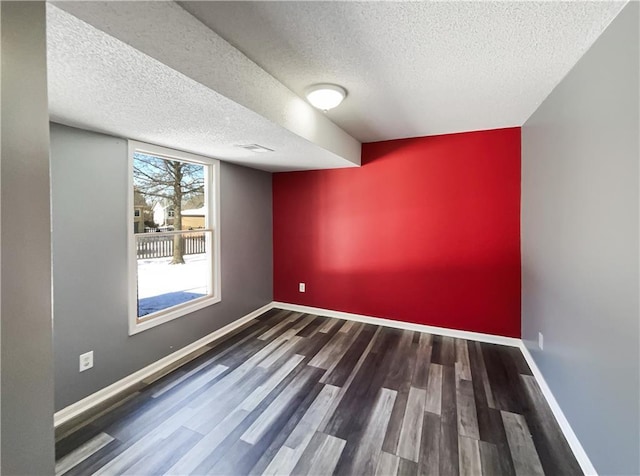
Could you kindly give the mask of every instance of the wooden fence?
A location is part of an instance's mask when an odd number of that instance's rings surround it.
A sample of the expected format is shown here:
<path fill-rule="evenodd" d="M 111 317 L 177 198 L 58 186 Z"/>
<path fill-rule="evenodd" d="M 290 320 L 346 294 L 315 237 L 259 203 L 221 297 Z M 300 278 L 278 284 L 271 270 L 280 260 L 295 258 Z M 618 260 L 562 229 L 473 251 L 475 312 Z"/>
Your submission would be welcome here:
<path fill-rule="evenodd" d="M 204 233 L 193 233 L 181 235 L 164 235 L 157 236 L 152 233 L 147 234 L 140 234 L 136 235 L 137 259 L 163 258 L 173 256 L 174 242 L 175 237 L 179 236 L 182 241 L 182 245 L 183 255 L 200 254 L 206 252 L 206 239 Z"/>

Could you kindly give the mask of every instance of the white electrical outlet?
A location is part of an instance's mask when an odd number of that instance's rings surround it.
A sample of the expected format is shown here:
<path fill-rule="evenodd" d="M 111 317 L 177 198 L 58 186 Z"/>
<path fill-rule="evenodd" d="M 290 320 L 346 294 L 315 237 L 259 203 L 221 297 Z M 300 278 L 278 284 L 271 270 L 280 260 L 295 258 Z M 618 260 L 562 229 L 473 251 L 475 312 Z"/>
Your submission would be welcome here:
<path fill-rule="evenodd" d="M 543 335 L 540 331 L 538 337 L 538 344 L 540 349 L 543 350 L 544 344 L 544 340 Z"/>
<path fill-rule="evenodd" d="M 79 358 L 79 371 L 82 372 L 89 369 L 93 367 L 93 350 L 88 352 L 80 355 Z"/>
<path fill-rule="evenodd" d="M 306 291 L 306 287 L 305 283 L 299 283 L 299 292 L 304 293 Z"/>

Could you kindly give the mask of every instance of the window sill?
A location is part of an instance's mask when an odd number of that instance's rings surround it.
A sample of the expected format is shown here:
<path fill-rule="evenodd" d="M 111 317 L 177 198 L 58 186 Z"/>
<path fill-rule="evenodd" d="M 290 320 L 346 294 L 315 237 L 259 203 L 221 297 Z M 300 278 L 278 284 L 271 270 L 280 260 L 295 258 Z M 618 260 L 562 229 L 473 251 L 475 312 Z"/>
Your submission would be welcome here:
<path fill-rule="evenodd" d="M 155 313 L 155 317 L 150 317 L 146 320 L 138 322 L 135 316 L 130 319 L 129 328 L 129 337 L 157 326 L 215 304 L 221 302 L 221 297 L 211 296 L 194 300 L 188 303 Z"/>

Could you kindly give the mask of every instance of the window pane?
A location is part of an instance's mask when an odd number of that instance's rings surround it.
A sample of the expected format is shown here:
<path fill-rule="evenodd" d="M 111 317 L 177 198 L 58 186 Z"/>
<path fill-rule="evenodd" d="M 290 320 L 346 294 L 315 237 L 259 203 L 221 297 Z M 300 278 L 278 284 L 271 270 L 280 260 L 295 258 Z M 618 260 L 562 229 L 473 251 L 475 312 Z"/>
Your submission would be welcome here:
<path fill-rule="evenodd" d="M 181 230 L 202 229 L 206 227 L 207 219 L 207 208 L 205 204 L 205 186 L 206 166 L 199 164 L 176 160 L 172 160 L 136 152 L 133 159 L 134 195 L 134 233 Z"/>
<path fill-rule="evenodd" d="M 136 152 L 133 158 L 134 230 L 136 242 L 137 276 L 137 315 L 139 319 L 190 301 L 212 295 L 211 283 L 212 279 L 211 250 L 212 233 L 204 231 L 208 221 L 207 215 L 205 178 L 208 174 L 207 165 L 177 160 Z"/>
<path fill-rule="evenodd" d="M 212 294 L 210 277 L 212 269 L 212 261 L 208 252 L 211 248 L 212 233 L 208 230 L 198 232 L 186 232 L 179 234 L 150 233 L 136 235 L 137 265 L 138 317 L 141 318 L 147 315 Z M 175 246 L 181 247 L 184 264 L 172 264 Z"/>

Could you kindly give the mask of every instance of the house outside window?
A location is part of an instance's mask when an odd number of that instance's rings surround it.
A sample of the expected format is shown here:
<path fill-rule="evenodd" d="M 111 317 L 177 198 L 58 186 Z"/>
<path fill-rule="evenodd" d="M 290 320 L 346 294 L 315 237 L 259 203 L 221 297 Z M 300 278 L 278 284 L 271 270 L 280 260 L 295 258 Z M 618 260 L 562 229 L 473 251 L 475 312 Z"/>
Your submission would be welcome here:
<path fill-rule="evenodd" d="M 130 169 L 130 196 L 133 227 L 130 232 L 129 260 L 130 264 L 130 282 L 129 333 L 134 334 L 216 303 L 220 301 L 220 240 L 218 195 L 219 164 L 217 160 L 138 142 L 130 141 L 129 147 Z M 182 210 L 193 210 L 196 205 L 202 213 L 201 227 L 185 226 Z"/>

